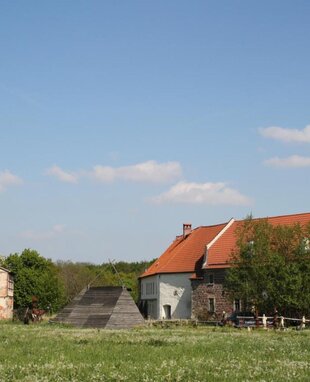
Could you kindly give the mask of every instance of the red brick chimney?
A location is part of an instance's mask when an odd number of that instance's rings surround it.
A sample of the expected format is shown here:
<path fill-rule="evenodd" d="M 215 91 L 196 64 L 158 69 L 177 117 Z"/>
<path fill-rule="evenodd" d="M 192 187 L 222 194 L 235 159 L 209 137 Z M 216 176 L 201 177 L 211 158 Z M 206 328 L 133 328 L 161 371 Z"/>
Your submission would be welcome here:
<path fill-rule="evenodd" d="M 192 229 L 192 225 L 190 224 L 183 224 L 183 236 L 184 238 L 191 233 Z"/>

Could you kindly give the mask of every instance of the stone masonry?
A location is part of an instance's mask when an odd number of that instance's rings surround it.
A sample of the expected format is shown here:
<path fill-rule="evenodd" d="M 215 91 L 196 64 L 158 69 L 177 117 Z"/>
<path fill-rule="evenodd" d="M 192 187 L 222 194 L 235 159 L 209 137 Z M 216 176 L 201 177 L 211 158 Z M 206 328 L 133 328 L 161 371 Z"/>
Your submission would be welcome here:
<path fill-rule="evenodd" d="M 13 278 L 9 271 L 4 268 L 0 267 L 0 320 L 5 319 L 12 319 L 13 317 Z"/>
<path fill-rule="evenodd" d="M 192 318 L 203 320 L 221 319 L 224 310 L 228 315 L 232 313 L 233 309 L 233 303 L 226 297 L 223 289 L 223 285 L 225 277 L 225 269 L 213 269 L 209 270 L 206 270 L 202 278 L 192 280 Z M 214 299 L 214 312 L 210 311 L 210 299 Z"/>

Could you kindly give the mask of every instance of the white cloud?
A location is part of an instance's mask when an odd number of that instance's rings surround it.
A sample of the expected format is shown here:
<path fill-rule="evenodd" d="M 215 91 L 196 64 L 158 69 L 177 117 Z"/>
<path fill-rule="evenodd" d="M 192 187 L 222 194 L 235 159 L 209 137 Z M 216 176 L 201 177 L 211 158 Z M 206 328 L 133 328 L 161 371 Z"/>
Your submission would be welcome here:
<path fill-rule="evenodd" d="M 182 171 L 181 165 L 177 162 L 156 163 L 158 162 L 151 160 L 133 165 L 120 167 L 103 166 L 101 165 L 94 166 L 93 171 L 68 172 L 55 165 L 45 171 L 47 175 L 51 175 L 64 182 L 73 183 L 77 183 L 80 177 L 91 177 L 100 182 L 109 183 L 119 180 L 127 181 L 159 183 L 170 182 L 180 178 Z"/>
<path fill-rule="evenodd" d="M 55 176 L 57 179 L 63 182 L 72 183 L 77 183 L 78 179 L 78 174 L 74 173 L 66 172 L 59 167 L 55 165 L 50 168 L 46 170 L 46 174 L 49 175 Z"/>
<path fill-rule="evenodd" d="M 262 136 L 273 139 L 278 140 L 285 142 L 295 142 L 310 143 L 310 124 L 303 129 L 302 130 L 294 129 L 290 129 L 279 127 L 272 126 L 272 127 L 263 128 L 259 129 L 260 132 Z"/>
<path fill-rule="evenodd" d="M 90 174 L 92 177 L 101 182 L 105 182 L 108 183 L 113 182 L 116 178 L 117 169 L 113 169 L 115 168 L 108 166 L 106 166 L 96 165 L 93 170 Z"/>
<path fill-rule="evenodd" d="M 151 199 L 152 202 L 161 204 L 170 202 L 177 203 L 205 204 L 218 205 L 222 204 L 229 205 L 247 205 L 251 204 L 251 200 L 247 197 L 243 195 L 238 191 L 229 187 L 224 183 L 196 183 L 180 182 L 171 187 L 168 191 L 163 193 L 158 196 Z"/>
<path fill-rule="evenodd" d="M 182 169 L 180 164 L 176 162 L 157 163 L 157 162 L 152 160 L 134 165 L 114 168 L 109 166 L 96 165 L 91 173 L 92 177 L 101 182 L 112 182 L 117 180 L 121 180 L 137 182 L 144 182 L 159 183 L 170 182 L 179 178 L 182 174 Z"/>
<path fill-rule="evenodd" d="M 21 236 L 26 239 L 33 240 L 42 241 L 51 239 L 62 234 L 65 230 L 65 226 L 60 224 L 55 224 L 50 230 L 44 231 L 38 231 L 28 230 L 21 233 Z"/>
<path fill-rule="evenodd" d="M 292 155 L 292 156 L 285 158 L 274 157 L 269 159 L 264 162 L 266 165 L 274 167 L 291 168 L 295 168 L 310 167 L 310 157 L 305 157 L 297 155 Z"/>
<path fill-rule="evenodd" d="M 0 172 L 0 191 L 4 191 L 7 187 L 19 185 L 23 183 L 21 178 L 13 174 L 8 170 L 7 170 Z"/>

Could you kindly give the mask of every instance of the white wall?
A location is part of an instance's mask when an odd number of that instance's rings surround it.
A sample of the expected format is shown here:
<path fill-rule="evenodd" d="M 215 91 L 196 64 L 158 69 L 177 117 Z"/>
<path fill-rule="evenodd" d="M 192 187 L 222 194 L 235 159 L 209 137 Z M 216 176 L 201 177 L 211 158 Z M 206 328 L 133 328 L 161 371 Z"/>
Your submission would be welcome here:
<path fill-rule="evenodd" d="M 159 289 L 160 287 L 159 310 L 160 314 L 159 319 L 164 318 L 168 318 L 165 315 L 163 306 L 167 304 L 171 306 L 171 319 L 187 319 L 191 318 L 191 284 L 190 279 L 191 273 L 179 273 L 177 274 L 163 274 L 159 275 Z"/>
<path fill-rule="evenodd" d="M 140 294 L 141 296 L 141 300 L 146 300 L 147 302 L 148 308 L 148 316 L 153 319 L 158 319 L 159 305 L 159 277 L 160 276 L 156 275 L 154 276 L 146 277 L 141 280 L 140 288 L 141 288 Z"/>

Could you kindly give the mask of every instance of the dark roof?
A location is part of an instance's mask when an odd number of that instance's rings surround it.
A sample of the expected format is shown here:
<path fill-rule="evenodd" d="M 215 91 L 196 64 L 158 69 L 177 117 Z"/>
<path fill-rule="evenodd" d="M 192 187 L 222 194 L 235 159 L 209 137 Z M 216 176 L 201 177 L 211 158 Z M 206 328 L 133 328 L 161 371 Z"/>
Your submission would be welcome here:
<path fill-rule="evenodd" d="M 122 287 L 104 286 L 106 287 L 94 287 L 86 288 L 77 296 L 64 308 L 59 313 L 53 321 L 58 322 L 71 324 L 80 327 L 116 329 L 130 328 L 144 323 L 144 320 L 128 291 Z"/>

